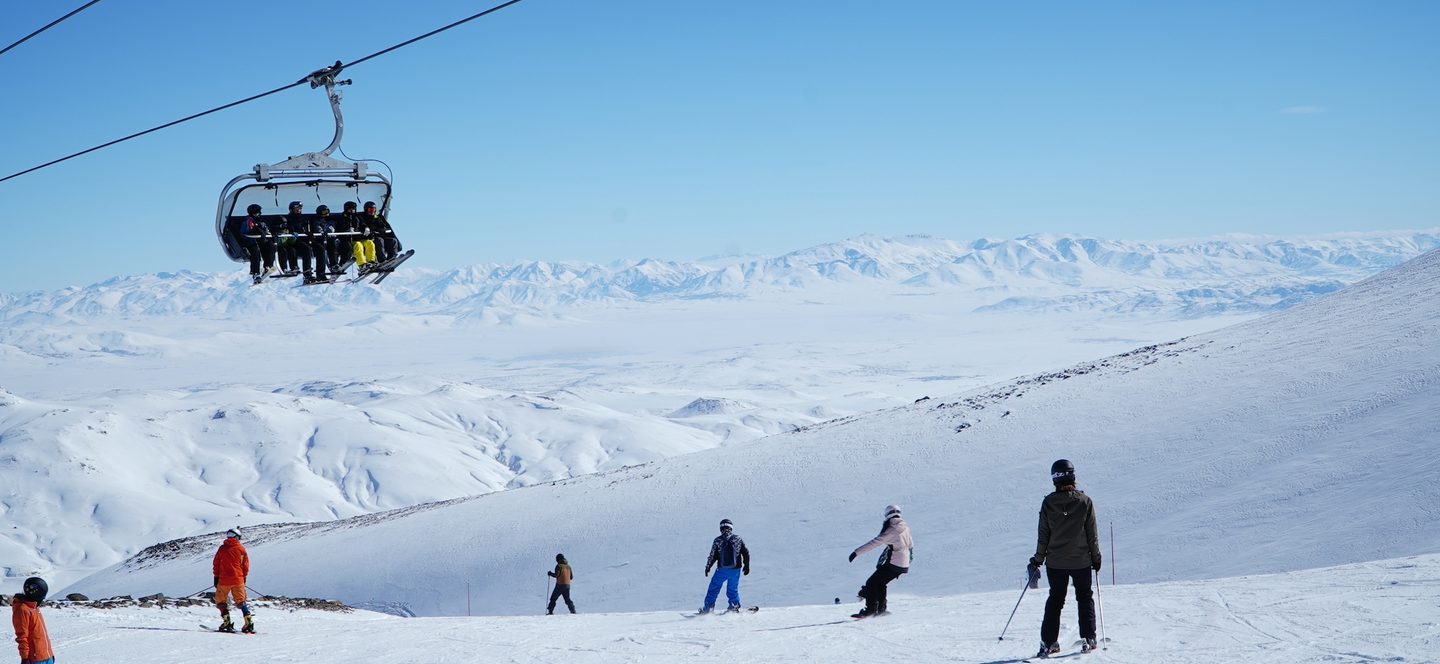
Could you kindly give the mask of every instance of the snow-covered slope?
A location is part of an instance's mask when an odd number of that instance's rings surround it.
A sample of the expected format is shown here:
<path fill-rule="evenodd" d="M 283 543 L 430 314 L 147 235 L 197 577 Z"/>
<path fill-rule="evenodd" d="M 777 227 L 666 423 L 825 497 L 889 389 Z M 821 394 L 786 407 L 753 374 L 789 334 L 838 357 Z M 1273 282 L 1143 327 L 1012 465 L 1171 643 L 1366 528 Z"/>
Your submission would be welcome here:
<path fill-rule="evenodd" d="M 747 604 L 804 604 L 853 595 L 869 563 L 844 564 L 845 554 L 875 533 L 885 503 L 902 503 L 916 538 L 916 563 L 894 590 L 930 596 L 1013 587 L 1033 547 L 1035 510 L 1047 487 L 1049 461 L 1062 456 L 1076 461 L 1082 486 L 1096 499 L 1101 523 L 1115 528 L 1116 555 L 1108 559 L 1125 581 L 1185 580 L 1290 570 L 1440 551 L 1440 498 L 1427 488 L 1440 469 L 1432 444 L 1440 428 L 1440 252 L 1434 252 L 1340 292 L 1251 322 L 941 399 L 811 426 L 800 431 L 618 470 L 418 509 L 319 525 L 261 530 L 251 540 L 254 585 L 273 593 L 336 597 L 352 602 L 407 606 L 418 615 L 463 614 L 468 582 L 480 614 L 534 612 L 548 559 L 563 550 L 575 566 L 577 588 L 589 609 L 603 611 L 694 607 L 702 589 L 701 567 L 717 520 L 731 517 L 755 554 L 754 572 L 745 580 Z M 145 591 L 188 592 L 208 575 L 213 536 L 174 544 L 165 555 L 119 565 L 75 585 L 91 595 Z"/>
<path fill-rule="evenodd" d="M 215 624 L 214 612 L 197 609 L 45 609 L 60 661 L 115 661 L 183 664 L 224 653 L 226 660 L 351 664 L 358 662 L 465 664 L 476 661 L 530 663 L 607 664 L 622 662 L 754 662 L 777 663 L 871 661 L 1013 663 L 1034 652 L 1044 599 L 1036 590 L 1025 596 L 1003 641 L 996 639 L 1017 599 L 1015 590 L 920 599 L 892 594 L 892 617 L 856 622 L 844 618 L 854 604 L 762 608 L 761 612 L 688 620 L 671 611 L 599 614 L 586 611 L 588 596 L 579 594 L 581 615 L 402 619 L 368 612 L 258 611 L 259 636 L 253 638 L 201 633 L 195 623 Z M 1440 557 L 1434 555 L 1319 570 L 1198 582 L 1103 586 L 1100 594 L 1106 649 L 1084 658 L 1087 664 L 1206 664 L 1240 662 L 1287 664 L 1353 662 L 1432 662 L 1440 645 L 1440 606 L 1433 601 L 1434 580 L 1440 573 Z M 1072 653 L 1077 636 L 1073 606 L 1067 606 L 1062 623 L 1061 641 Z"/>

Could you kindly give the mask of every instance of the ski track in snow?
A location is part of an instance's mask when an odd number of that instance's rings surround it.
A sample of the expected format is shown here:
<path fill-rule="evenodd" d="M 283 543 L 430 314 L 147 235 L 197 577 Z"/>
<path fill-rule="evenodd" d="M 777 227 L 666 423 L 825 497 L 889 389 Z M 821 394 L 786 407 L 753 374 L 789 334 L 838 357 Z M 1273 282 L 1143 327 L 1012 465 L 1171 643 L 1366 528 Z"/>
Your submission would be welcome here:
<path fill-rule="evenodd" d="M 1046 588 L 1027 592 L 1003 641 L 996 640 L 1017 595 L 1011 591 L 924 598 L 904 595 L 905 576 L 892 584 L 891 615 L 860 622 L 847 618 L 855 603 L 765 608 L 758 612 L 684 619 L 673 611 L 584 614 L 585 585 L 576 580 L 580 615 L 484 617 L 402 618 L 366 612 L 338 613 L 257 609 L 258 636 L 206 634 L 195 628 L 196 622 L 217 623 L 215 612 L 198 609 L 45 609 L 59 661 L 124 661 L 181 664 L 223 652 L 226 660 L 334 664 L 369 662 L 457 664 L 479 661 L 525 664 L 734 661 L 786 664 L 806 662 L 889 661 L 982 664 L 1013 664 L 1034 654 Z M 1148 664 L 1433 662 L 1440 659 L 1440 606 L 1434 599 L 1440 587 L 1440 554 L 1296 572 L 1200 581 L 1100 587 L 1106 649 L 1091 655 L 1058 659 L 1096 664 Z M 1078 652 L 1076 614 L 1072 596 L 1063 613 L 1061 639 L 1066 654 Z"/>

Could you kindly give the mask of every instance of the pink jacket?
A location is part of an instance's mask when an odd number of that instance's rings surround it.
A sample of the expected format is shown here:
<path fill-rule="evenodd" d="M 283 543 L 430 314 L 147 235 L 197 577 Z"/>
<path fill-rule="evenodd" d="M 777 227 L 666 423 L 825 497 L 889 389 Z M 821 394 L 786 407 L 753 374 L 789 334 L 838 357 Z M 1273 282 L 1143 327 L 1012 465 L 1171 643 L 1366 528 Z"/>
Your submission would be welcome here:
<path fill-rule="evenodd" d="M 856 556 L 877 548 L 883 545 L 888 547 L 886 553 L 881 559 L 880 564 L 888 563 L 903 568 L 909 568 L 913 541 L 908 526 L 901 516 L 896 515 L 887 520 L 880 534 L 854 551 Z"/>

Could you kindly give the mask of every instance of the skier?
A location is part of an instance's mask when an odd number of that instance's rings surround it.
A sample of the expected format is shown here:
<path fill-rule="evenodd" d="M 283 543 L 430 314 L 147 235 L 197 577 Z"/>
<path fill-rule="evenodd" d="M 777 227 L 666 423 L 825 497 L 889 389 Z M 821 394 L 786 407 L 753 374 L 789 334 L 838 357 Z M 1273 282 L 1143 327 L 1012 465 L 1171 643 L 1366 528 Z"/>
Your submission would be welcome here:
<path fill-rule="evenodd" d="M 865 600 L 865 607 L 851 618 L 862 619 L 878 615 L 887 615 L 887 584 L 907 572 L 913 552 L 913 541 L 908 526 L 902 517 L 900 507 L 889 504 L 885 509 L 881 533 L 852 552 L 848 561 L 853 562 L 857 556 L 884 545 L 884 549 L 877 563 L 876 569 L 860 589 L 859 597 Z"/>
<path fill-rule="evenodd" d="M 316 209 L 316 217 L 302 221 L 300 225 L 303 231 L 299 244 L 299 252 L 303 260 L 304 276 L 304 283 L 310 284 L 329 281 L 329 245 L 334 228 L 328 217 L 330 211 L 327 205 L 321 204 Z"/>
<path fill-rule="evenodd" d="M 12 602 L 12 620 L 21 664 L 54 664 L 54 654 L 43 617 L 40 612 L 40 606 L 48 593 L 48 585 L 41 577 L 31 577 L 25 580 L 21 594 L 15 595 Z"/>
<path fill-rule="evenodd" d="M 288 276 L 300 274 L 298 240 L 298 235 L 301 231 L 301 219 L 303 215 L 303 204 L 299 201 L 291 201 L 288 206 L 288 214 L 271 222 L 270 230 L 276 239 L 277 262 L 284 273 Z"/>
<path fill-rule="evenodd" d="M 373 211 L 375 203 L 366 201 L 365 206 L 366 213 L 358 216 L 355 231 L 359 233 L 353 245 L 353 252 L 358 275 L 367 272 L 380 264 L 377 254 L 375 237 L 377 229 L 373 222 L 373 215 L 369 214 Z"/>
<path fill-rule="evenodd" d="M 710 580 L 704 603 L 699 613 L 707 614 L 712 612 L 722 584 L 726 586 L 728 603 L 727 612 L 737 611 L 742 607 L 738 589 L 741 575 L 748 575 L 750 571 L 750 553 L 743 540 L 733 532 L 733 523 L 728 519 L 722 519 L 719 525 L 721 534 L 715 538 L 705 567 L 705 575 L 709 577 L 712 566 L 716 568 L 714 577 Z"/>
<path fill-rule="evenodd" d="M 556 562 L 555 569 L 546 573 L 555 580 L 555 586 L 549 599 L 547 610 L 547 615 L 553 615 L 557 600 L 562 597 L 571 614 L 577 613 L 570 596 L 570 587 L 573 580 L 573 574 L 572 570 L 563 554 L 556 554 Z"/>
<path fill-rule="evenodd" d="M 354 257 L 355 234 L 359 231 L 360 220 L 356 202 L 347 200 L 343 205 L 343 212 L 333 219 L 334 229 L 337 237 L 332 246 L 332 255 L 330 261 L 333 270 L 338 272 L 341 267 Z"/>
<path fill-rule="evenodd" d="M 1058 641 L 1061 611 L 1065 602 L 1067 584 L 1073 581 L 1079 614 L 1079 629 L 1083 640 L 1082 653 L 1097 649 L 1095 608 L 1092 597 L 1092 573 L 1101 570 L 1101 556 L 1093 504 L 1090 498 L 1076 488 L 1075 466 L 1068 460 L 1060 458 L 1051 465 L 1051 477 L 1056 490 L 1045 497 L 1040 508 L 1036 552 L 1027 565 L 1028 578 L 1038 578 L 1039 566 L 1045 564 L 1049 590 L 1041 630 L 1042 643 L 1036 657 L 1045 658 L 1061 650 Z"/>
<path fill-rule="evenodd" d="M 242 632 L 251 633 L 255 631 L 251 612 L 246 602 L 246 580 L 249 570 L 249 561 L 247 551 L 241 543 L 241 535 L 238 528 L 232 528 L 226 532 L 226 538 L 213 558 L 212 569 L 216 591 L 214 601 L 222 617 L 222 622 L 217 631 L 235 633 L 226 599 L 230 597 L 241 611 L 244 618 Z"/>
<path fill-rule="evenodd" d="M 374 242 L 378 261 L 383 264 L 395 258 L 400 250 L 400 243 L 386 217 L 379 215 L 374 202 L 366 202 L 364 206 L 364 216 L 374 234 Z"/>
<path fill-rule="evenodd" d="M 260 218 L 263 208 L 257 204 L 250 204 L 247 208 L 247 217 L 239 223 L 238 239 L 244 247 L 249 259 L 251 281 L 258 285 L 264 278 L 261 272 L 261 261 L 262 257 L 266 274 L 274 270 L 275 252 L 275 244 L 268 227 Z"/>

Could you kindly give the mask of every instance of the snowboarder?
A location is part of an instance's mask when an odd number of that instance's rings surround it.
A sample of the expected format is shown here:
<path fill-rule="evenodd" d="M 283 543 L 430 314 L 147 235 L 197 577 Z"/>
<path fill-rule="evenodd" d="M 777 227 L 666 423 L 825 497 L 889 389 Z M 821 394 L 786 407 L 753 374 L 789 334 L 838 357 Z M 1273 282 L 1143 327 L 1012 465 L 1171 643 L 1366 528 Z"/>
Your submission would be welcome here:
<path fill-rule="evenodd" d="M 727 611 L 737 611 L 742 607 L 738 589 L 741 576 L 750 574 L 750 553 L 742 538 L 733 532 L 733 525 L 730 519 L 722 519 L 719 525 L 721 534 L 715 538 L 705 567 L 705 575 L 709 577 L 712 566 L 715 567 L 715 576 L 711 578 L 703 606 L 698 613 L 707 614 L 713 611 L 722 583 L 726 588 L 728 604 Z"/>
<path fill-rule="evenodd" d="M 54 654 L 43 617 L 40 612 L 40 606 L 48 593 L 48 584 L 41 577 L 29 577 L 23 584 L 22 593 L 14 596 L 12 603 L 12 620 L 21 664 L 54 664 Z"/>
<path fill-rule="evenodd" d="M 877 562 L 876 569 L 860 589 L 859 597 L 865 600 L 865 607 L 851 617 L 859 619 L 888 614 L 887 587 L 889 582 L 908 572 L 913 550 L 913 541 L 908 526 L 902 517 L 900 508 L 894 504 L 885 507 L 881 533 L 852 552 L 848 561 L 853 562 L 857 556 L 881 546 L 885 547 Z"/>
<path fill-rule="evenodd" d="M 1101 555 L 1093 504 L 1090 498 L 1076 488 L 1076 469 L 1069 460 L 1059 459 L 1052 464 L 1051 477 L 1055 490 L 1045 497 L 1040 508 L 1036 552 L 1027 565 L 1027 573 L 1031 579 L 1038 577 L 1039 567 L 1044 563 L 1049 585 L 1049 592 L 1041 628 L 1042 643 L 1037 657 L 1046 657 L 1060 650 L 1058 641 L 1061 611 L 1064 607 L 1067 584 L 1073 581 L 1079 616 L 1079 627 L 1082 639 L 1082 653 L 1096 650 L 1096 617 L 1092 594 L 1092 574 L 1101 570 Z"/>
<path fill-rule="evenodd" d="M 571 614 L 577 613 L 570 596 L 570 587 L 573 580 L 573 572 L 563 554 L 556 554 L 556 562 L 555 569 L 546 573 L 555 580 L 555 586 L 549 599 L 547 610 L 547 615 L 553 615 L 557 600 L 562 597 Z"/>
<path fill-rule="evenodd" d="M 213 558 L 212 569 L 214 584 L 216 589 L 214 601 L 222 617 L 222 622 L 217 631 L 235 632 L 227 603 L 227 597 L 232 598 L 235 604 L 241 611 L 244 618 L 244 624 L 241 631 L 247 633 L 255 633 L 251 611 L 246 602 L 246 581 L 250 567 L 247 551 L 241 543 L 241 534 L 238 528 L 232 528 L 226 532 L 226 538 Z"/>

